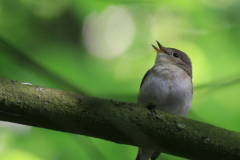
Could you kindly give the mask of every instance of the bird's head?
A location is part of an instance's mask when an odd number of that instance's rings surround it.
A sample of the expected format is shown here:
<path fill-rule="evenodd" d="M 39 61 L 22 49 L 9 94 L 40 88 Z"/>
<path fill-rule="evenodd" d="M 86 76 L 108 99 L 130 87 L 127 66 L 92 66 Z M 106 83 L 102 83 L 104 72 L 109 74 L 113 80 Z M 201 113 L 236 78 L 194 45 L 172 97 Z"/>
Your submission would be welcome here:
<path fill-rule="evenodd" d="M 182 69 L 192 78 L 192 66 L 191 61 L 187 54 L 179 50 L 172 48 L 166 48 L 164 47 L 157 41 L 159 48 L 158 48 L 153 45 L 152 45 L 156 52 L 157 52 L 157 56 L 155 61 L 155 65 L 162 64 L 176 65 L 177 66 Z"/>

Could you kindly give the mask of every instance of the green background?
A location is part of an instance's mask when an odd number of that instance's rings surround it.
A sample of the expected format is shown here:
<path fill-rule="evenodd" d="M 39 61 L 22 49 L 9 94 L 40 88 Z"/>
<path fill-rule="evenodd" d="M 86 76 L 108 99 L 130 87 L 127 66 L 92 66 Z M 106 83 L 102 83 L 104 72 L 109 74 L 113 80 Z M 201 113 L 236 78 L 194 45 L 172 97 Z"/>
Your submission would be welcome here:
<path fill-rule="evenodd" d="M 234 131 L 240 132 L 239 124 L 240 120 L 239 104 L 240 100 L 240 52 L 240 1 L 234 0 L 180 0 L 145 0 L 141 1 L 113 0 L 90 0 L 86 1 L 76 0 L 43 0 L 39 1 L 31 0 L 0 0 L 0 77 L 23 82 L 27 82 L 37 85 L 85 94 L 91 96 L 132 102 L 136 102 L 141 80 L 147 70 L 153 66 L 156 54 L 150 44 L 156 45 L 156 40 L 166 47 L 176 48 L 187 53 L 193 62 L 193 74 L 194 94 L 192 108 L 189 114 L 189 118 L 211 124 Z M 137 147 L 118 144 L 99 139 L 59 132 L 38 128 L 0 122 L 0 160 L 63 160 L 67 159 L 98 160 L 134 160 L 137 153 Z M 161 154 L 161 160 L 177 160 L 182 158 Z"/>

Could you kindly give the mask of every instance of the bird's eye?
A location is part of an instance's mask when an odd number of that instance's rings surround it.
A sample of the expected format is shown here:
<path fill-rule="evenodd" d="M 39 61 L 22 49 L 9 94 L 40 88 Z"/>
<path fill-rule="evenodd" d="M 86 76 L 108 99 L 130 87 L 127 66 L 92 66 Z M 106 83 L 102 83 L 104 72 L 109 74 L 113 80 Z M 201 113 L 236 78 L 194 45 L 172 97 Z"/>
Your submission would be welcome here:
<path fill-rule="evenodd" d="M 173 53 L 173 55 L 174 57 L 179 58 L 180 57 L 179 54 L 175 53 Z"/>

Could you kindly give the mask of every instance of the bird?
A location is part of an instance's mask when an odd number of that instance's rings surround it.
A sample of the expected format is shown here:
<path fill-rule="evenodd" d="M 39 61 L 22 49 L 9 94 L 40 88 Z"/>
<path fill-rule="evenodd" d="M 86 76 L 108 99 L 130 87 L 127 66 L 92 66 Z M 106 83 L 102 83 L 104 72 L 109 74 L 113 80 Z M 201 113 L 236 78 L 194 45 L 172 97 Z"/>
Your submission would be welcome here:
<path fill-rule="evenodd" d="M 190 59 L 187 54 L 177 49 L 171 48 L 164 48 L 157 40 L 158 48 L 152 45 L 157 53 L 156 59 L 153 67 L 148 70 L 144 76 L 141 83 L 137 103 L 145 105 L 150 102 L 156 102 L 156 109 L 169 113 L 184 117 L 187 117 L 192 103 L 193 88 L 192 81 L 192 64 Z M 162 152 L 141 148 L 139 148 L 136 160 L 156 160 Z"/>

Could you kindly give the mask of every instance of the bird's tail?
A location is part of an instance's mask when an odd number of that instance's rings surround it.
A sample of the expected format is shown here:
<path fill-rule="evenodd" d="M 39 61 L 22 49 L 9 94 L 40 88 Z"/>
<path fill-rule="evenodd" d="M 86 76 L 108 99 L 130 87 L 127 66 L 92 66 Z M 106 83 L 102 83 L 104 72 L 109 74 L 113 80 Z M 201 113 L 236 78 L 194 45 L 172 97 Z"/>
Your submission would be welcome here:
<path fill-rule="evenodd" d="M 151 157 L 151 160 L 156 160 L 160 154 L 162 152 L 154 152 L 156 151 L 140 148 L 139 147 L 138 153 L 136 159 L 137 160 L 149 160 Z"/>

